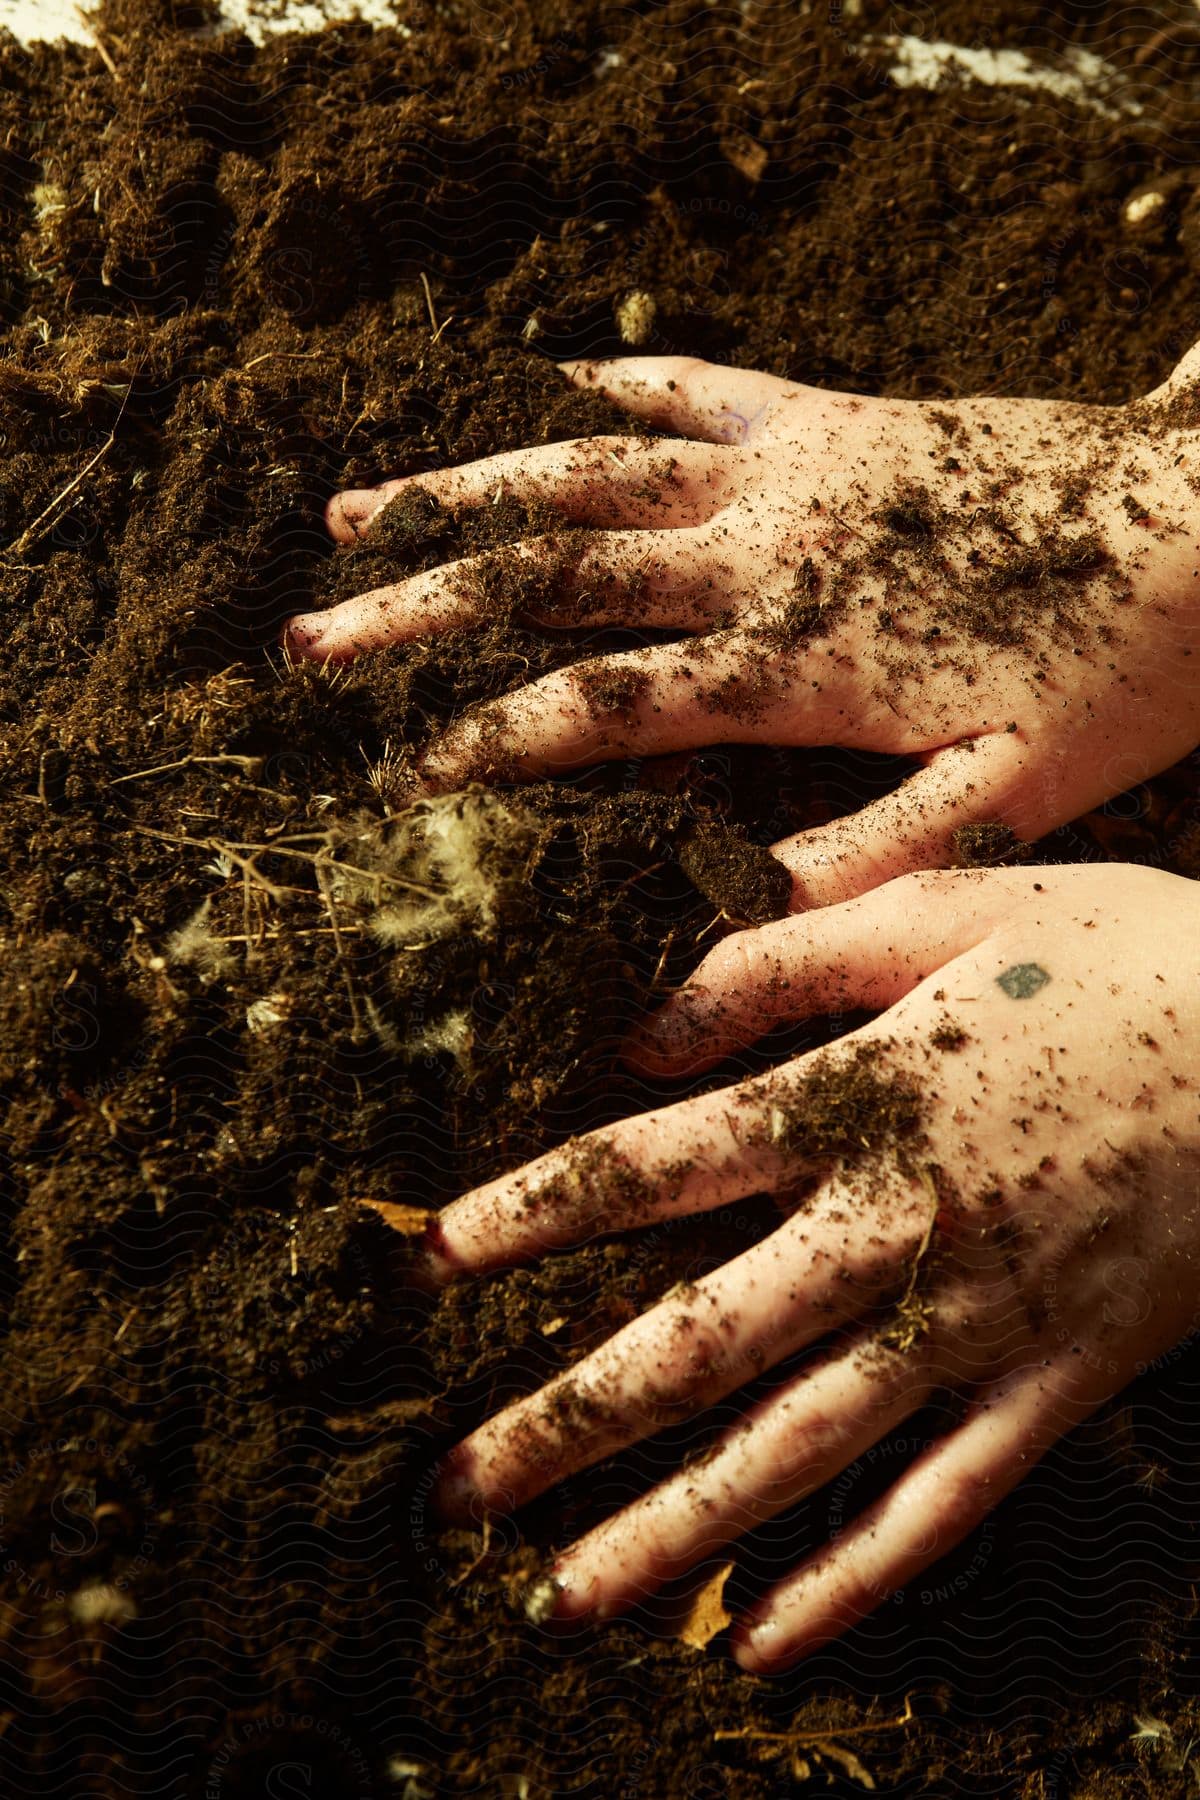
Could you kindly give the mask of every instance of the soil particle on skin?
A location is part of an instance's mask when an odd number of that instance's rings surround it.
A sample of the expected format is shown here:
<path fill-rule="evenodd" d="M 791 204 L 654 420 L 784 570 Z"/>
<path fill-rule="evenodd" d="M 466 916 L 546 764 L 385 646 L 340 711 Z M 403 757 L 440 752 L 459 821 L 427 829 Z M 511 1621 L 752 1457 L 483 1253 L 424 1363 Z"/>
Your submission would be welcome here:
<path fill-rule="evenodd" d="M 945 1015 L 930 1033 L 930 1043 L 937 1049 L 944 1052 L 956 1052 L 962 1049 L 971 1041 L 969 1033 L 960 1024 Z"/>
<path fill-rule="evenodd" d="M 951 835 L 951 840 L 955 865 L 961 867 L 986 867 L 1005 866 L 1026 861 L 1032 853 L 1032 846 L 1020 839 L 1011 827 L 998 820 L 986 820 L 968 823 L 955 828 Z"/>
<path fill-rule="evenodd" d="M 1084 582 L 1099 576 L 1117 600 L 1127 597 L 1130 583 L 1094 530 L 1068 535 L 1051 521 L 1035 520 L 1033 541 L 1026 541 L 996 503 L 955 512 L 933 501 L 926 490 L 906 486 L 875 513 L 882 530 L 869 550 L 846 557 L 831 584 L 835 596 L 852 594 L 861 571 L 869 570 L 883 579 L 889 598 L 896 597 L 879 624 L 889 634 L 903 628 L 907 606 L 920 596 L 922 619 L 935 619 L 923 632 L 924 641 L 961 634 L 968 644 L 1034 651 L 1041 642 L 1084 642 L 1090 635 L 1091 608 Z M 965 574 L 954 570 L 945 555 L 950 546 L 967 543 Z M 928 605 L 931 581 L 948 590 L 941 604 Z"/>
<path fill-rule="evenodd" d="M 935 516 L 928 492 L 918 487 L 877 509 L 874 515 L 886 530 L 907 538 L 929 539 L 935 530 Z"/>
<path fill-rule="evenodd" d="M 615 1157 L 611 1151 L 592 1140 L 585 1139 L 569 1147 L 551 1175 L 539 1181 L 523 1183 L 519 1192 L 519 1211 L 533 1220 L 544 1219 L 593 1230 L 604 1222 L 601 1206 L 618 1205 L 622 1218 L 639 1224 L 652 1215 L 657 1188 L 634 1165 Z"/>
<path fill-rule="evenodd" d="M 775 610 L 769 620 L 751 628 L 769 653 L 779 654 L 793 649 L 829 628 L 842 610 L 834 592 L 823 596 L 821 575 L 813 559 L 807 555 L 802 560 L 796 574 L 791 595 Z"/>
<path fill-rule="evenodd" d="M 1047 614 L 1069 621 L 1078 604 L 1073 584 L 1080 577 L 1113 568 L 1113 558 L 1094 531 L 1069 538 L 1057 532 L 1042 537 L 1035 546 L 1017 545 L 983 561 L 959 602 L 951 610 L 951 615 L 982 641 L 1000 644 L 1027 643 L 1031 620 Z M 1115 592 L 1127 585 L 1116 577 Z"/>
<path fill-rule="evenodd" d="M 797 1079 L 781 1078 L 772 1089 L 768 1141 L 790 1159 L 851 1156 L 894 1148 L 914 1138 L 925 1112 L 921 1097 L 909 1076 L 886 1067 L 890 1044 L 884 1041 L 857 1043 L 848 1058 L 827 1054 L 818 1064 Z"/>
<path fill-rule="evenodd" d="M 434 493 L 439 469 L 522 447 L 662 431 L 563 381 L 555 361 L 626 353 L 697 355 L 850 393 L 931 398 L 962 505 L 889 495 L 873 561 L 851 545 L 831 576 L 803 559 L 755 683 L 724 692 L 701 639 L 689 664 L 698 692 L 750 722 L 764 703 L 766 657 L 815 642 L 877 577 L 888 653 L 909 654 L 913 597 L 942 581 L 948 545 L 978 554 L 935 628 L 977 646 L 1087 637 L 1086 582 L 1121 583 L 1090 535 L 1091 476 L 1063 459 L 1056 515 L 1029 532 L 1008 518 L 1004 445 L 943 409 L 971 392 L 1122 403 L 1165 378 L 1200 317 L 1195 21 L 1150 27 L 1128 8 L 944 7 L 937 36 L 1103 54 L 1141 106 L 1110 118 L 1046 92 L 948 81 L 933 92 L 888 81 L 884 10 L 582 5 L 515 3 L 499 16 L 412 0 L 395 30 L 348 22 L 255 45 L 203 5 L 107 0 L 91 21 L 100 48 L 0 41 L 0 622 L 0 879 L 3 1333 L 0 1337 L 0 1789 L 135 1800 L 259 1795 L 303 1769 L 314 1793 L 779 1794 L 778 1738 L 799 1731 L 855 1746 L 883 1789 L 1097 1793 L 1129 1780 L 1131 1721 L 1147 1668 L 1169 1670 L 1178 1743 L 1199 1728 L 1182 1685 L 1197 1621 L 1141 1597 L 1183 1593 L 1196 1522 L 1186 1449 L 1200 1429 L 1189 1353 L 1124 1399 L 1167 1482 L 1117 1485 L 1103 1442 L 1055 1451 L 984 1531 L 852 1637 L 773 1685 L 623 1621 L 560 1642 L 530 1630 L 518 1594 L 543 1559 L 697 1448 L 688 1429 L 489 1530 L 446 1530 L 431 1506 L 431 1463 L 512 1394 L 532 1391 L 663 1295 L 763 1241 L 779 1222 L 771 1196 L 576 1248 L 431 1298 L 409 1277 L 414 1244 L 362 1202 L 432 1209 L 601 1123 L 662 1101 L 619 1060 L 628 1025 L 701 962 L 717 913 L 753 922 L 783 913 L 787 878 L 763 846 L 850 810 L 897 778 L 866 756 L 739 744 L 616 764 L 411 816 L 411 771 L 440 732 L 550 671 L 646 645 L 635 564 L 611 587 L 579 578 L 604 525 L 579 524 L 543 494 L 448 508 Z M 923 1097 L 862 1056 L 780 1093 L 787 1156 L 883 1157 L 919 1149 Z M 337 667 L 290 663 L 276 641 L 284 619 L 452 563 L 457 626 Z M 1187 761 L 1055 840 L 1051 853 L 1199 870 L 1196 765 Z M 747 1601 L 863 1503 L 894 1465 L 885 1455 L 755 1540 L 738 1575 Z M 334 493 L 415 476 L 352 544 L 332 546 L 322 514 Z M 1155 428 L 1200 417 L 1191 386 L 1136 415 Z M 502 777 L 515 746 L 483 715 L 479 772 Z M 642 499 L 673 504 L 679 478 L 662 439 Z M 1170 197 L 1133 239 L 1121 209 L 1152 183 Z M 597 697 L 613 719 L 640 699 L 629 687 Z M 1096 1158 L 1097 1182 L 1134 1178 Z"/>
<path fill-rule="evenodd" d="M 582 695 L 588 711 L 593 718 L 599 721 L 615 716 L 627 721 L 635 719 L 638 704 L 652 688 L 651 678 L 647 673 L 635 667 L 596 662 L 576 666 L 574 680 Z"/>

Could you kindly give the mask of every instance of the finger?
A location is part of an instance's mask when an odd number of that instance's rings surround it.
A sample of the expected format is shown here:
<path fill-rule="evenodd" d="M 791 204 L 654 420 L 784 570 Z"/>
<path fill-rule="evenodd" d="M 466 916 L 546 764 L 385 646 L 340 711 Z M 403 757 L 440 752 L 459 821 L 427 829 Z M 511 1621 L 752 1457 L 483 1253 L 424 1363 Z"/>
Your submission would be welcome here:
<path fill-rule="evenodd" d="M 952 867 L 959 855 L 954 841 L 957 830 L 984 823 L 1010 828 L 1014 840 L 1031 841 L 1047 829 L 1047 800 L 1032 779 L 1029 749 L 1013 734 L 1002 732 L 943 747 L 894 791 L 857 813 L 786 839 L 772 846 L 773 854 L 793 872 L 793 909 L 826 905 L 850 898 L 912 870 Z"/>
<path fill-rule="evenodd" d="M 640 357 L 565 362 L 557 365 L 579 387 L 593 387 L 625 411 L 659 428 L 714 443 L 743 444 L 764 436 L 771 409 L 778 401 L 805 391 L 800 384 L 757 371 L 725 366 L 686 356 Z"/>
<path fill-rule="evenodd" d="M 773 1673 L 839 1635 L 961 1541 L 1022 1478 L 1052 1443 L 1089 1413 L 1102 1396 L 1084 1397 L 1066 1357 L 1045 1367 L 1040 1363 L 983 1390 L 964 1423 L 916 1460 L 878 1502 L 863 1512 L 842 1536 L 777 1587 L 735 1631 L 733 1652 L 743 1668 L 754 1673 Z"/>
<path fill-rule="evenodd" d="M 700 522 L 721 504 L 739 456 L 731 448 L 600 435 L 503 453 L 457 467 L 435 470 L 389 480 L 371 488 L 344 490 L 331 497 L 324 514 L 329 531 L 340 542 L 356 542 L 390 500 L 416 486 L 448 507 L 488 505 L 504 495 L 553 504 L 574 522 L 599 526 L 649 526 Z"/>
<path fill-rule="evenodd" d="M 554 1615 L 565 1620 L 586 1614 L 607 1617 L 622 1610 L 820 1488 L 925 1402 L 935 1386 L 926 1355 L 877 1351 L 868 1355 L 862 1342 L 793 1377 L 721 1437 L 715 1449 L 588 1534 L 560 1558 L 550 1573 L 559 1589 Z"/>
<path fill-rule="evenodd" d="M 889 1044 L 872 1025 L 750 1080 L 599 1128 L 460 1198 L 441 1213 L 431 1250 L 430 1276 L 444 1281 L 464 1272 L 477 1273 L 529 1259 L 546 1250 L 720 1206 L 759 1191 L 778 1191 L 843 1158 L 869 1160 L 914 1130 L 924 1105 L 906 1068 L 893 1062 Z"/>
<path fill-rule="evenodd" d="M 747 656 L 745 641 L 737 631 L 716 631 L 699 643 L 669 644 L 588 661 L 552 673 L 506 697 L 465 714 L 424 760 L 421 772 L 434 786 L 450 790 L 468 779 L 511 780 L 576 770 L 609 758 L 652 755 L 701 747 L 715 742 L 769 742 L 795 727 L 796 694 L 801 694 L 811 740 L 823 742 L 841 712 L 834 682 L 815 693 L 800 672 L 803 658 L 780 658 L 769 665 Z"/>
<path fill-rule="evenodd" d="M 538 1392 L 508 1407 L 461 1444 L 446 1462 L 438 1501 L 453 1517 L 478 1518 L 483 1511 L 513 1510 L 559 1481 L 624 1447 L 694 1415 L 775 1364 L 864 1312 L 883 1295 L 896 1290 L 928 1229 L 930 1198 L 922 1185 L 885 1177 L 879 1182 L 888 1199 L 886 1245 L 877 1230 L 879 1210 L 868 1179 L 852 1189 L 857 1216 L 846 1226 L 850 1188 L 835 1182 L 764 1241 L 698 1282 L 684 1285 Z"/>
<path fill-rule="evenodd" d="M 573 625 L 628 624 L 672 628 L 701 627 L 727 600 L 707 531 L 683 527 L 671 530 L 595 532 L 530 539 L 447 564 L 351 598 L 323 612 L 295 615 L 284 628 L 284 639 L 294 658 L 340 663 L 393 643 L 478 625 L 512 604 L 516 593 L 525 612 L 547 622 Z"/>
<path fill-rule="evenodd" d="M 637 1025 L 625 1043 L 625 1061 L 651 1075 L 694 1073 L 709 1067 L 783 1023 L 817 1015 L 861 1009 L 882 1012 L 931 974 L 980 942 L 1023 892 L 1032 891 L 1033 876 L 1025 871 L 926 871 L 891 881 L 855 899 L 731 934 L 710 952 L 684 986 L 657 1013 Z"/>
<path fill-rule="evenodd" d="M 675 1103 L 595 1130 L 456 1200 L 439 1214 L 436 1253 L 444 1278 L 463 1272 L 476 1273 L 530 1259 L 547 1250 L 715 1207 L 754 1191 L 768 1175 L 786 1166 L 786 1159 L 765 1135 L 768 1078 L 760 1077 L 733 1088 Z"/>

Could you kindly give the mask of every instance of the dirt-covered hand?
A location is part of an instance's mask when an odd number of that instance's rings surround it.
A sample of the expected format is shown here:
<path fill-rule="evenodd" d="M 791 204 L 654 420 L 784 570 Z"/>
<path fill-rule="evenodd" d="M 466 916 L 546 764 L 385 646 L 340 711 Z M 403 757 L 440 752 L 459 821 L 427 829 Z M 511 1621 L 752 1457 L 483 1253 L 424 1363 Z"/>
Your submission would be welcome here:
<path fill-rule="evenodd" d="M 449 1455 L 440 1480 L 442 1506 L 464 1520 L 516 1508 L 573 1472 L 757 1382 L 743 1418 L 694 1460 L 564 1552 L 553 1568 L 556 1614 L 610 1616 L 825 1484 L 940 1391 L 960 1396 L 961 1418 L 828 1546 L 778 1583 L 735 1629 L 734 1652 L 746 1668 L 769 1672 L 837 1633 L 961 1540 L 1054 1441 L 1196 1326 L 1200 1305 L 1200 887 L 1157 871 L 1108 867 L 918 873 L 862 897 L 728 938 L 628 1048 L 631 1061 L 650 1074 L 702 1068 L 782 1020 L 847 1008 L 886 1008 L 869 1026 L 770 1072 L 589 1134 L 455 1202 L 443 1215 L 430 1256 L 438 1279 L 515 1263 L 547 1249 L 774 1192 L 785 1222 L 734 1260 L 673 1292 L 547 1386 L 494 1417 Z"/>
<path fill-rule="evenodd" d="M 774 848 L 793 873 L 795 906 L 839 901 L 907 870 L 950 865 L 956 828 L 996 820 L 1031 840 L 1179 759 L 1200 739 L 1200 457 L 1193 432 L 1171 425 L 1170 403 L 1197 378 L 1198 346 L 1154 396 L 1121 408 L 990 397 L 943 404 L 857 398 L 688 358 L 637 358 L 562 366 L 632 414 L 677 437 L 575 439 L 335 495 L 326 513 L 334 537 L 352 541 L 391 497 L 418 483 L 450 507 L 485 505 L 501 491 L 554 504 L 565 530 L 439 568 L 290 621 L 285 634 L 293 656 L 342 661 L 385 644 L 475 623 L 488 612 L 489 576 L 501 570 L 510 589 L 513 555 L 554 576 L 554 622 L 668 627 L 689 635 L 649 648 L 582 661 L 465 714 L 423 757 L 421 776 L 433 789 L 565 771 L 604 759 L 677 751 L 722 741 L 845 746 L 910 755 L 921 765 L 898 790 L 857 815 L 789 838 Z"/>

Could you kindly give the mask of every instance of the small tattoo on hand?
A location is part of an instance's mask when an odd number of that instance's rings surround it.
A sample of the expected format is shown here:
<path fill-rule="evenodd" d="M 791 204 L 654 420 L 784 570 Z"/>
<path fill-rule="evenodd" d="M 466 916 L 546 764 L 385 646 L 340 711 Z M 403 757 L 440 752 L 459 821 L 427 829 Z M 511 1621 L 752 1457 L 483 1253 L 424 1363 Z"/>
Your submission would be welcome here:
<path fill-rule="evenodd" d="M 1009 998 L 1016 1000 L 1028 999 L 1050 981 L 1050 975 L 1037 963 L 1022 963 L 1009 968 L 996 978 L 998 984 Z"/>

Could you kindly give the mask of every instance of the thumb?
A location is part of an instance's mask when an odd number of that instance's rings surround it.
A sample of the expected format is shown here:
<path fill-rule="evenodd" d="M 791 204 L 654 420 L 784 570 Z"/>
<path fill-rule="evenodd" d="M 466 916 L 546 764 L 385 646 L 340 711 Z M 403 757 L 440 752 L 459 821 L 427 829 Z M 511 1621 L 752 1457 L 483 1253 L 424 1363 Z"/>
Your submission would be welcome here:
<path fill-rule="evenodd" d="M 1035 876 L 1024 869 L 921 872 L 875 889 L 858 898 L 734 933 L 711 951 L 685 986 L 628 1037 L 624 1052 L 626 1061 L 648 1075 L 689 1075 L 707 1068 L 781 1024 L 820 1014 L 856 1010 L 882 1011 L 912 991 L 923 980 L 978 943 L 1031 887 Z"/>
<path fill-rule="evenodd" d="M 1064 817 L 1056 782 L 1042 795 L 1030 781 L 1029 749 L 1016 734 L 998 733 L 942 748 L 896 789 L 854 814 L 780 841 L 771 848 L 793 875 L 792 910 L 829 905 L 862 893 L 900 875 L 924 869 L 948 868 L 964 860 L 954 837 L 966 826 L 992 825 L 1012 843 L 1035 838 Z"/>

